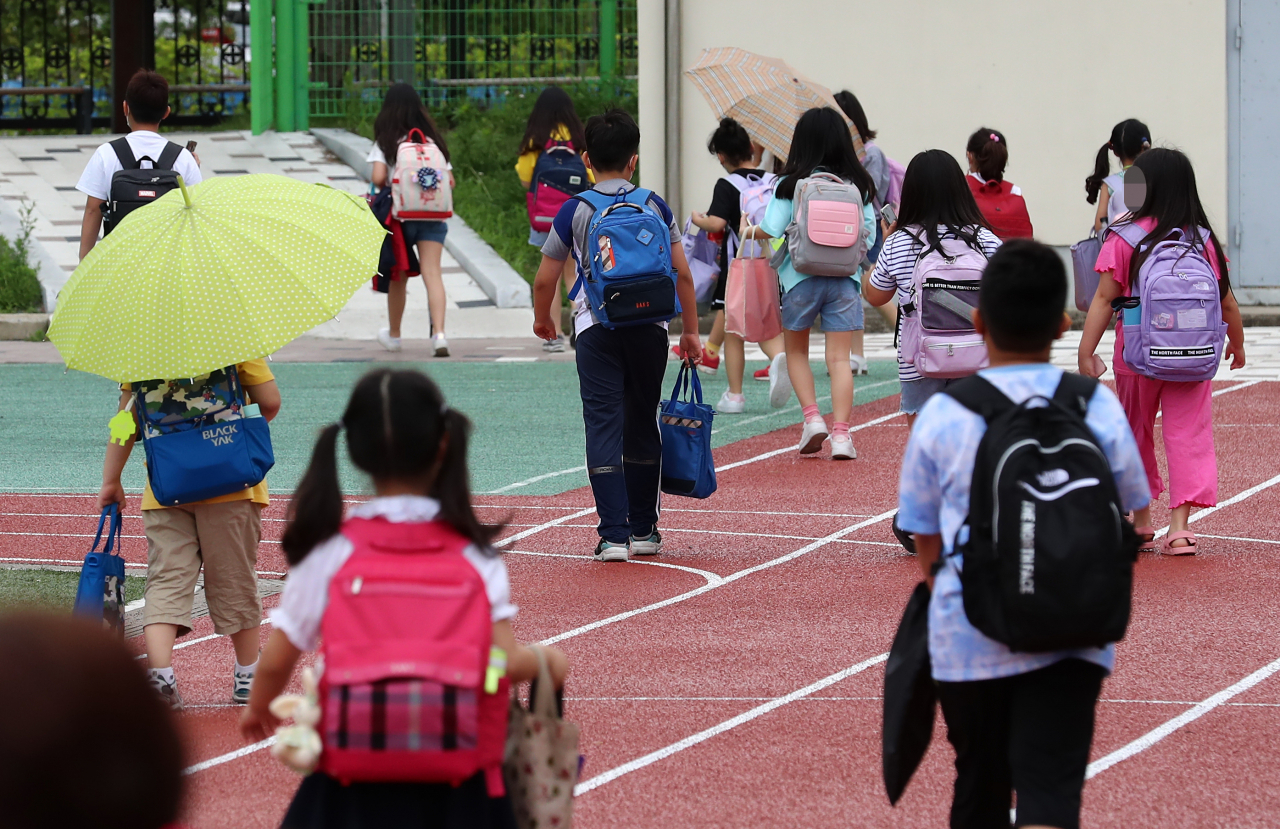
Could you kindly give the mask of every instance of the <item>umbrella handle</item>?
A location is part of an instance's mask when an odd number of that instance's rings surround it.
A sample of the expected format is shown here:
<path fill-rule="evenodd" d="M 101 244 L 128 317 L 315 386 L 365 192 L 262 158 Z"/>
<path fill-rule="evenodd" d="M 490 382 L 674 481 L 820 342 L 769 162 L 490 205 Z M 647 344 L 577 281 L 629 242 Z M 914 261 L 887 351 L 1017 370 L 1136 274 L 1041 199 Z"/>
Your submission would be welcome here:
<path fill-rule="evenodd" d="M 177 178 L 177 182 L 187 208 L 192 208 L 192 203 L 190 197 L 184 182 L 183 178 L 180 174 Z"/>

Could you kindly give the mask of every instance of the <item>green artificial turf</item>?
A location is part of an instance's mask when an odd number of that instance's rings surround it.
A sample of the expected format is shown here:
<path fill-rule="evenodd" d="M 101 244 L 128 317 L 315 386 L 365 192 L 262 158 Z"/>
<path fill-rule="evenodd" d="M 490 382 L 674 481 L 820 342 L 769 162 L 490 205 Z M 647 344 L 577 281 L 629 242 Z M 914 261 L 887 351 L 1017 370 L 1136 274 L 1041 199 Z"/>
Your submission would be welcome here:
<path fill-rule="evenodd" d="M 79 579 L 79 572 L 33 569 L 0 569 L 0 611 L 25 608 L 55 611 L 64 610 L 69 612 L 74 602 Z M 145 576 L 127 575 L 125 582 L 126 603 L 142 598 L 145 586 Z"/>

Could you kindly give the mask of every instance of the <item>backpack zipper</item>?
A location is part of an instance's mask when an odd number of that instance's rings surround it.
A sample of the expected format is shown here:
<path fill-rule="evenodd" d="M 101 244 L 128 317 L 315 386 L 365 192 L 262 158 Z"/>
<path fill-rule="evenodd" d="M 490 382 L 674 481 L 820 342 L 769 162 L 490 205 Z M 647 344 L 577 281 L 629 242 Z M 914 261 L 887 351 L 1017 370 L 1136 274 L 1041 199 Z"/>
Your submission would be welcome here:
<path fill-rule="evenodd" d="M 401 596 L 447 599 L 464 597 L 471 592 L 471 588 L 464 584 L 426 584 L 403 581 L 388 581 L 380 580 L 368 581 L 362 576 L 355 576 L 348 586 L 348 595 Z"/>

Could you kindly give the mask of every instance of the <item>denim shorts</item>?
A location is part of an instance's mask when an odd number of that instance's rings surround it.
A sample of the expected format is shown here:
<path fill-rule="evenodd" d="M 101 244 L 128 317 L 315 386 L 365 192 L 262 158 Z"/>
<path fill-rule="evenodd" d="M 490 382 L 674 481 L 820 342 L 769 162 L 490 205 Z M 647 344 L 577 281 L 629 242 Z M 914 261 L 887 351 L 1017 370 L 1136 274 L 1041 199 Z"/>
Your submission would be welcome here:
<path fill-rule="evenodd" d="M 781 299 L 782 324 L 785 330 L 798 331 L 810 329 L 820 313 L 823 332 L 846 332 L 864 329 L 863 307 L 858 284 L 853 278 L 812 276 L 805 279 L 786 292 Z"/>
<path fill-rule="evenodd" d="M 420 242 L 435 242 L 443 244 L 447 233 L 447 223 L 442 220 L 409 220 L 401 222 L 405 245 L 411 245 Z"/>
<path fill-rule="evenodd" d="M 531 227 L 528 240 L 529 244 L 540 249 L 545 243 L 549 236 L 549 231 L 539 231 Z"/>
<path fill-rule="evenodd" d="M 900 382 L 901 389 L 900 412 L 911 415 L 918 414 L 930 397 L 939 392 L 943 391 L 949 386 L 961 378 L 946 379 L 932 378 L 922 378 L 920 379 Z"/>

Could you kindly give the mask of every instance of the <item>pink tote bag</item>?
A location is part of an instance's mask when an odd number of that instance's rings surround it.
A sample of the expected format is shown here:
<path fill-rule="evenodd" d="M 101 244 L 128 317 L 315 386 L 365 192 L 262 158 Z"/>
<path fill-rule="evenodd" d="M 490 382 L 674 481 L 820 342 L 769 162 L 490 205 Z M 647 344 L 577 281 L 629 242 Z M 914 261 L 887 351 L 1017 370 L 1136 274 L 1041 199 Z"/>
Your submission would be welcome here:
<path fill-rule="evenodd" d="M 777 272 L 770 266 L 768 257 L 744 257 L 743 253 L 750 243 L 744 241 L 730 265 L 727 279 L 725 301 L 725 330 L 742 337 L 745 341 L 755 343 L 767 341 L 782 333 L 779 286 Z M 763 245 L 757 242 L 753 247 L 762 251 Z"/>

